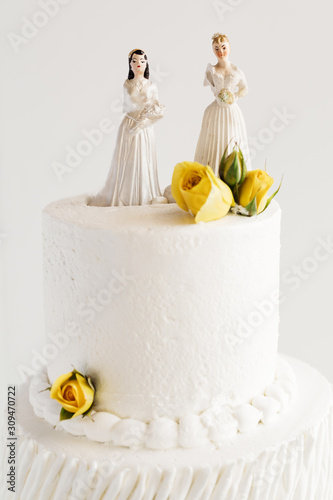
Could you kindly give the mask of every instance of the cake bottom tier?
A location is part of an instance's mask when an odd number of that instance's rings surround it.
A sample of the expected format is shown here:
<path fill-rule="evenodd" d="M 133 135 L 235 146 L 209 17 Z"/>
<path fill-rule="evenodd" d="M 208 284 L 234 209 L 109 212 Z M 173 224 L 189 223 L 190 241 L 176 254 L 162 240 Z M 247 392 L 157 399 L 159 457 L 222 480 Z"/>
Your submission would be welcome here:
<path fill-rule="evenodd" d="M 26 391 L 20 392 L 18 412 L 20 431 L 15 499 L 26 500 L 230 500 L 333 500 L 333 419 L 332 388 L 323 376 L 307 365 L 292 358 L 288 358 L 295 372 L 298 386 L 297 394 L 290 406 L 269 425 L 259 425 L 251 433 L 237 435 L 217 448 L 212 445 L 188 450 L 184 449 L 157 451 L 142 449 L 135 450 L 114 447 L 101 443 L 91 442 L 82 437 L 75 437 L 62 431 L 55 431 L 49 424 L 35 416 L 29 403 Z M 5 500 L 15 498 L 2 483 L 1 498 Z"/>

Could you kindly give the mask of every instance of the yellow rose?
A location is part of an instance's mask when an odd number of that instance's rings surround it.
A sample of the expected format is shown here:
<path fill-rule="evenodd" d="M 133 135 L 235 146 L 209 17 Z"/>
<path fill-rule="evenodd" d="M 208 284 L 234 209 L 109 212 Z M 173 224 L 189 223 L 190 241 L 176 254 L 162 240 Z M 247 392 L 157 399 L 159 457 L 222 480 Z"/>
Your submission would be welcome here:
<path fill-rule="evenodd" d="M 211 167 L 202 165 L 196 162 L 189 162 L 185 161 L 176 165 L 173 174 L 171 188 L 172 194 L 180 208 L 186 211 L 190 211 L 195 217 L 195 223 L 202 221 L 206 222 L 224 217 L 229 211 L 231 205 L 235 205 L 231 189 L 220 179 L 216 177 Z"/>
<path fill-rule="evenodd" d="M 63 409 L 72 414 L 73 414 L 71 418 L 84 414 L 90 409 L 93 403 L 95 391 L 90 379 L 85 377 L 76 371 L 75 371 L 59 376 L 50 389 L 50 397 L 58 401 L 62 405 Z"/>
<path fill-rule="evenodd" d="M 249 171 L 240 187 L 239 192 L 239 203 L 245 208 L 255 197 L 256 201 L 257 213 L 261 213 L 264 209 L 266 205 L 267 199 L 267 193 L 270 188 L 274 182 L 274 179 L 268 175 L 265 171 L 258 169 L 257 170 Z"/>

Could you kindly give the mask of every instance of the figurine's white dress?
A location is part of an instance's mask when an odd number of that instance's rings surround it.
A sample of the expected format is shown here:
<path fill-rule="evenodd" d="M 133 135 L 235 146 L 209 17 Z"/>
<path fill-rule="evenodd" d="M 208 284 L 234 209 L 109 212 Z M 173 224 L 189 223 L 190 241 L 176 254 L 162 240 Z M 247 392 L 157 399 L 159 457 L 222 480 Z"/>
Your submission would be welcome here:
<path fill-rule="evenodd" d="M 238 143 L 243 152 L 247 167 L 250 171 L 251 168 L 245 123 L 242 113 L 236 101 L 247 93 L 247 84 L 243 72 L 231 63 L 232 73 L 224 77 L 218 73 L 212 64 L 208 64 L 205 75 L 204 85 L 210 87 L 215 97 L 214 102 L 209 105 L 206 109 L 203 117 L 202 126 L 196 149 L 195 157 L 195 161 L 205 165 L 209 165 L 218 176 L 220 162 L 226 147 L 229 144 L 227 155 L 231 152 L 234 145 L 234 140 Z M 232 104 L 226 104 L 219 99 L 219 94 L 222 89 L 230 90 L 235 95 L 235 102 Z"/>
<path fill-rule="evenodd" d="M 140 205 L 150 202 L 153 198 L 161 196 L 158 180 L 154 133 L 153 124 L 163 116 L 165 107 L 159 104 L 156 85 L 149 80 L 145 78 L 139 80 L 135 79 L 126 80 L 124 84 L 124 110 L 126 114 L 119 128 L 116 144 L 109 173 L 105 184 L 101 191 L 91 199 L 90 204 L 97 206 Z"/>

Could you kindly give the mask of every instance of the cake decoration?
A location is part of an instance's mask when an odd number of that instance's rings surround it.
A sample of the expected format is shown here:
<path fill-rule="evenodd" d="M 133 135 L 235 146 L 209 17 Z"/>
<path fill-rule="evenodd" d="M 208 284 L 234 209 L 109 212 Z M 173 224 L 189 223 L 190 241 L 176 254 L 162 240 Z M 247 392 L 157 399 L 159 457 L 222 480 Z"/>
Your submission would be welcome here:
<path fill-rule="evenodd" d="M 261 424 L 268 425 L 281 413 L 285 411 L 295 398 L 297 388 L 297 384 L 294 373 L 287 360 L 278 356 L 275 377 L 271 384 L 267 385 L 262 394 L 254 395 L 250 402 L 234 406 L 223 403 L 217 397 L 212 403 L 211 407 L 200 413 L 187 413 L 178 419 L 174 419 L 163 416 L 155 416 L 147 422 L 134 418 L 120 418 L 116 414 L 92 408 L 89 412 L 90 418 L 75 419 L 75 418 L 57 420 L 57 410 L 52 405 L 52 400 L 44 393 L 49 381 L 46 369 L 39 373 L 32 379 L 29 390 L 29 397 L 36 415 L 55 425 L 56 430 L 64 430 L 70 434 L 86 436 L 93 441 L 108 442 L 114 445 L 135 448 L 141 447 L 153 449 L 188 448 L 196 448 L 208 443 L 218 444 L 233 437 L 238 433 L 248 433 Z M 85 417 L 88 413 L 80 414 Z"/>
<path fill-rule="evenodd" d="M 272 199 L 277 193 L 280 187 L 278 189 L 268 201 L 267 196 L 267 192 L 274 183 L 274 179 L 268 175 L 266 171 L 258 169 L 247 173 L 245 180 L 240 186 L 239 191 L 239 204 L 247 210 L 249 216 L 261 213 L 266 209 Z"/>
<path fill-rule="evenodd" d="M 236 195 L 238 190 L 239 185 L 243 182 L 245 178 L 247 173 L 247 169 L 243 154 L 237 143 L 235 143 L 232 151 L 226 158 L 227 148 L 225 150 L 223 156 L 221 160 L 219 169 L 220 177 L 223 180 L 231 187 Z"/>
<path fill-rule="evenodd" d="M 220 179 L 215 176 L 213 170 L 208 166 L 203 166 L 198 163 L 185 161 L 176 165 L 172 179 L 172 194 L 177 203 L 183 210 L 191 212 L 195 217 L 195 222 L 206 222 L 222 218 L 228 213 L 230 208 L 234 203 L 233 196 L 230 187 Z"/>
<path fill-rule="evenodd" d="M 211 167 L 218 176 L 220 160 L 226 148 L 231 152 L 231 141 L 236 141 L 244 151 L 248 169 L 251 170 L 251 162 L 248 150 L 248 143 L 245 122 L 237 101 L 247 94 L 248 88 L 244 73 L 236 66 L 229 61 L 230 45 L 228 37 L 221 33 L 215 33 L 212 38 L 212 48 L 217 60 L 215 66 L 209 63 L 205 72 L 204 85 L 209 86 L 215 98 L 213 102 L 207 107 L 204 113 L 201 130 L 197 144 L 194 161 Z"/>
<path fill-rule="evenodd" d="M 201 165 L 196 162 L 185 161 L 177 164 L 174 169 L 171 188 L 172 195 L 180 208 L 191 213 L 195 218 L 195 222 L 207 222 L 225 217 L 230 210 L 235 214 L 250 216 L 262 213 L 269 205 L 280 189 L 281 183 L 276 191 L 268 198 L 267 193 L 274 182 L 273 178 L 265 171 L 259 169 L 248 172 L 241 149 L 235 143 L 234 150 L 225 158 L 227 147 L 220 163 L 221 179 L 216 177 L 211 167 Z"/>
<path fill-rule="evenodd" d="M 232 105 L 235 99 L 234 96 L 232 92 L 226 89 L 222 89 L 218 95 L 220 101 L 230 105 L 231 103 Z"/>
<path fill-rule="evenodd" d="M 158 100 L 158 93 L 156 85 L 149 80 L 149 64 L 146 52 L 140 49 L 133 49 L 128 56 L 128 77 L 124 84 L 124 102 L 123 109 L 125 116 L 120 124 L 110 169 L 104 186 L 91 200 L 91 205 L 98 206 L 121 206 L 140 205 L 153 202 L 162 203 L 168 202 L 162 195 L 158 180 L 157 165 L 153 125 L 164 116 L 165 106 L 160 104 Z"/>
<path fill-rule="evenodd" d="M 87 377 L 83 375 L 76 370 L 62 375 L 57 378 L 50 389 L 50 397 L 59 402 L 62 406 L 60 413 L 60 421 L 70 419 L 82 415 L 87 415 L 91 412 L 95 394 L 95 389 L 90 377 Z"/>
<path fill-rule="evenodd" d="M 232 212 L 242 215 L 251 216 L 256 215 L 262 212 L 268 207 L 272 200 L 278 193 L 282 183 L 282 179 L 277 190 L 268 199 L 267 193 L 274 182 L 273 178 L 267 174 L 267 172 L 260 169 L 248 172 L 242 151 L 236 142 L 233 149 L 227 157 L 226 155 L 228 147 L 225 150 L 220 163 L 220 177 L 232 188 L 235 203 L 231 209 Z"/>

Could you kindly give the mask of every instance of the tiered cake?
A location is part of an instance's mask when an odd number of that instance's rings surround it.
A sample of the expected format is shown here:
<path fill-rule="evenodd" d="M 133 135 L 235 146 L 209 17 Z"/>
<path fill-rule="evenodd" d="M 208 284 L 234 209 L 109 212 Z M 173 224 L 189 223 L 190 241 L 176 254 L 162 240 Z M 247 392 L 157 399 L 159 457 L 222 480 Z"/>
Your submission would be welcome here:
<path fill-rule="evenodd" d="M 318 372 L 298 361 L 278 355 L 280 216 L 279 205 L 267 194 L 274 181 L 265 170 L 252 170 L 241 149 L 247 150 L 246 128 L 237 100 L 248 92 L 244 73 L 228 61 L 230 43 L 225 34 L 214 33 L 211 44 L 218 64 L 208 66 L 204 78 L 215 98 L 205 111 L 196 153 L 197 162 L 181 162 L 174 169 L 171 188 L 162 193 L 159 188 L 153 126 L 163 116 L 164 106 L 159 103 L 156 86 L 150 81 L 147 53 L 137 48 L 128 54 L 129 73 L 124 85 L 124 117 L 120 125 L 110 170 L 104 187 L 96 196 L 85 195 L 49 204 L 43 214 L 45 305 L 46 331 L 52 360 L 25 386 L 20 388 L 19 407 L 20 438 L 16 492 L 18 500 L 333 500 L 333 410 L 331 386 Z M 10 499 L 12 494 L 4 489 L 1 498 Z"/>
<path fill-rule="evenodd" d="M 299 361 L 278 355 L 280 210 L 275 201 L 259 217 L 242 217 L 231 214 L 217 221 L 195 224 L 193 218 L 174 204 L 103 208 L 90 206 L 88 195 L 52 203 L 44 211 L 45 312 L 48 341 L 56 345 L 55 355 L 45 371 L 35 376 L 28 387 L 21 388 L 19 416 L 20 426 L 18 500 L 109 500 L 113 499 L 152 500 L 255 500 L 333 500 L 333 412 L 331 387 L 319 373 Z M 75 370 L 90 377 L 95 388 L 95 399 L 91 414 L 59 421 L 60 404 L 46 390 L 62 375 Z"/>

